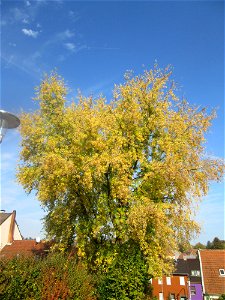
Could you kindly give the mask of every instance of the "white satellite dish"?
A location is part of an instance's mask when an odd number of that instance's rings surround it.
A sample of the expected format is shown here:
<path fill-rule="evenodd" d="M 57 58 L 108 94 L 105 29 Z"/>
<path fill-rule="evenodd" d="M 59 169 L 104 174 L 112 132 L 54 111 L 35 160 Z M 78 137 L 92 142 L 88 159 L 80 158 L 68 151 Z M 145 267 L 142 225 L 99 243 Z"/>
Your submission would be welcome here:
<path fill-rule="evenodd" d="M 40 243 L 40 237 L 36 237 L 36 243 Z"/>

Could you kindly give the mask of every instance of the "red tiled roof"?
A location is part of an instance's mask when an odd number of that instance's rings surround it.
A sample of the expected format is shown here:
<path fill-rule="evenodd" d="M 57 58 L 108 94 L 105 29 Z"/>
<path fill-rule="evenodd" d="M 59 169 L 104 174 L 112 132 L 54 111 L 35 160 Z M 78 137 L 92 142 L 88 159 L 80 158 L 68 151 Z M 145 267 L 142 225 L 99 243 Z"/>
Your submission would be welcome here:
<path fill-rule="evenodd" d="M 0 252 L 0 258 L 3 257 L 11 258 L 15 256 L 22 255 L 26 256 L 39 255 L 43 255 L 48 248 L 49 248 L 47 244 L 42 242 L 38 243 L 37 244 L 36 240 L 14 240 L 12 244 L 10 245 L 6 245 Z"/>
<path fill-rule="evenodd" d="M 219 269 L 225 269 L 225 250 L 199 250 L 202 267 L 203 277 L 205 290 L 205 294 L 219 295 L 224 294 L 225 294 L 225 276 L 221 276 L 219 272 Z"/>

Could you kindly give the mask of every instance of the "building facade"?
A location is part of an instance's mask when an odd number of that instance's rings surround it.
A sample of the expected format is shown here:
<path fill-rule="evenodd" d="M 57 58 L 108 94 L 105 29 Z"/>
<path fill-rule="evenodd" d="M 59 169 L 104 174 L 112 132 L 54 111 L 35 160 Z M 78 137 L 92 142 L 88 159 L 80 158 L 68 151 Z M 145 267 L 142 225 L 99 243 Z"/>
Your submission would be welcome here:
<path fill-rule="evenodd" d="M 190 294 L 191 300 L 203 300 L 202 280 L 201 277 L 200 263 L 196 253 L 196 257 L 188 258 L 187 256 L 183 256 L 183 258 L 177 259 L 176 262 L 176 268 L 177 272 L 184 273 L 188 274 L 190 282 Z"/>
<path fill-rule="evenodd" d="M 15 240 L 22 240 L 22 236 L 19 229 L 18 225 L 16 221 L 16 212 L 15 210 L 11 213 L 7 213 L 3 211 L 0 212 L 0 250 L 5 246 L 8 244 L 9 246 Z"/>
<path fill-rule="evenodd" d="M 152 279 L 153 295 L 153 297 L 155 297 L 160 300 L 185 300 L 190 299 L 190 294 L 189 279 L 187 274 L 174 274 L 170 276 L 163 276 L 163 278 L 159 279 Z"/>

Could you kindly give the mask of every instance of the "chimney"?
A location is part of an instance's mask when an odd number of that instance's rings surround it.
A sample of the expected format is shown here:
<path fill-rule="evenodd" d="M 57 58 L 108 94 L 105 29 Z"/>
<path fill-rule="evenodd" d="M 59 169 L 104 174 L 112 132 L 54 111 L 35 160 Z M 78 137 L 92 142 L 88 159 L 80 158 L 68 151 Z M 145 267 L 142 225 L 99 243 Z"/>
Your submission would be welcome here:
<path fill-rule="evenodd" d="M 12 243 L 14 239 L 14 232 L 15 224 L 16 212 L 14 209 L 11 215 L 11 221 L 9 230 L 8 239 L 8 244 L 12 244 Z"/>

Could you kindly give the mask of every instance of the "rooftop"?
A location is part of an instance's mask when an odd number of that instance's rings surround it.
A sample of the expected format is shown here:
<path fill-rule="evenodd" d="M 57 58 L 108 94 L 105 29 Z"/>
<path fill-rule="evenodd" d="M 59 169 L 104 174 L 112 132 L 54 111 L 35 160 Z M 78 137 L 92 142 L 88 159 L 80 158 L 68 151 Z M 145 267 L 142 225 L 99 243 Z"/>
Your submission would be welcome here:
<path fill-rule="evenodd" d="M 205 293 L 208 294 L 220 295 L 225 293 L 225 276 L 220 275 L 219 269 L 225 269 L 225 250 L 220 250 L 214 249 L 212 250 L 199 250 L 200 257 L 202 265 L 203 278 L 204 278 Z"/>
<path fill-rule="evenodd" d="M 0 252 L 0 258 L 6 257 L 9 258 L 20 255 L 23 256 L 42 255 L 44 255 L 47 249 L 48 250 L 49 249 L 49 245 L 47 243 L 43 242 L 41 242 L 37 243 L 36 240 L 14 240 L 11 245 L 6 245 Z"/>

